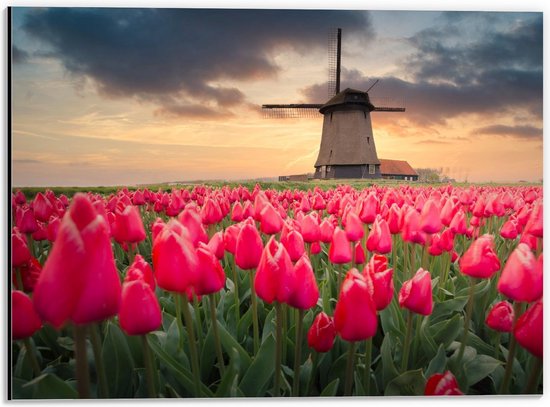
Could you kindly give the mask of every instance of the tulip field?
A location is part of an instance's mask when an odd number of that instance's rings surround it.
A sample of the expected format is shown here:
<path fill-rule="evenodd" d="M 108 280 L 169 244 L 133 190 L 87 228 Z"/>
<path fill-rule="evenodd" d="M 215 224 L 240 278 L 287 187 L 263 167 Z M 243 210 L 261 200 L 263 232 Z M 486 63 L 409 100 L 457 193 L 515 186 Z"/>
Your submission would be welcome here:
<path fill-rule="evenodd" d="M 111 193 L 91 192 L 68 195 L 47 190 L 34 193 L 12 191 L 11 262 L 12 266 L 11 315 L 11 395 L 12 399 L 288 397 L 350 396 L 542 394 L 543 352 L 543 193 L 542 186 L 375 185 L 360 189 L 347 184 L 323 189 L 315 185 L 306 190 L 263 188 L 259 185 L 217 186 L 199 185 L 163 190 L 122 188 Z"/>

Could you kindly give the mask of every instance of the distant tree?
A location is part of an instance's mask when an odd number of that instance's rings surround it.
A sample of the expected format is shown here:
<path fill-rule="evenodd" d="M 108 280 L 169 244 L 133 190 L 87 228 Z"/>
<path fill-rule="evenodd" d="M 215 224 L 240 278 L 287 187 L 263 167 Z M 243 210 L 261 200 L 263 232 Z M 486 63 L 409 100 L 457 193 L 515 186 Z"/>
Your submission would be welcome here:
<path fill-rule="evenodd" d="M 442 168 L 419 168 L 415 169 L 419 176 L 418 181 L 422 182 L 433 183 L 441 182 L 444 177 Z"/>

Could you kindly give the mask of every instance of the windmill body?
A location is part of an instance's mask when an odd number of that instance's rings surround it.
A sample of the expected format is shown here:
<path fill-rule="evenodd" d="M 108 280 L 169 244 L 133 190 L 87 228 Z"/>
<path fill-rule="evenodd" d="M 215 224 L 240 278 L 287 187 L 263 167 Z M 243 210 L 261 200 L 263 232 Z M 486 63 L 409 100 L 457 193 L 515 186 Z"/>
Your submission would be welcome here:
<path fill-rule="evenodd" d="M 268 117 L 281 118 L 311 117 L 320 113 L 324 117 L 321 141 L 318 158 L 315 164 L 315 178 L 382 178 L 381 163 L 377 155 L 370 113 L 374 111 L 381 112 L 402 112 L 406 109 L 402 107 L 374 106 L 369 97 L 368 92 L 378 81 L 366 91 L 357 90 L 348 88 L 340 92 L 341 52 L 341 29 L 337 29 L 336 33 L 329 38 L 329 100 L 323 104 L 293 104 L 263 105 L 262 108 Z"/>
<path fill-rule="evenodd" d="M 380 162 L 378 158 L 373 134 L 370 113 L 374 108 L 366 92 L 349 88 L 337 94 L 318 110 L 324 117 L 321 143 L 318 157 L 315 166 L 314 178 L 380 178 Z"/>

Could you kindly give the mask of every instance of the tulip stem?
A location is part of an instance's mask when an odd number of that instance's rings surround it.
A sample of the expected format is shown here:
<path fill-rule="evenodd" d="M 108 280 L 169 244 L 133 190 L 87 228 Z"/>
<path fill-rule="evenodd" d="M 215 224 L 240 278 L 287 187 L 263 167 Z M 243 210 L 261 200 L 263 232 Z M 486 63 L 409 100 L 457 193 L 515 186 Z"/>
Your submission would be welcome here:
<path fill-rule="evenodd" d="M 93 323 L 94 324 L 90 324 L 90 338 L 94 355 L 94 357 L 98 382 L 98 396 L 101 398 L 108 398 L 109 396 L 108 387 L 103 360 L 101 353 L 101 341 L 99 333 L 97 324 Z"/>
<path fill-rule="evenodd" d="M 363 246 L 365 250 L 365 264 L 368 264 L 369 260 L 369 251 L 367 247 L 367 242 L 369 234 L 369 228 L 368 224 L 365 224 L 364 242 Z M 355 253 L 355 251 L 352 252 Z"/>
<path fill-rule="evenodd" d="M 31 364 L 35 377 L 37 377 L 41 374 L 41 370 L 38 361 L 34 352 L 34 349 L 30 341 L 29 337 L 28 337 L 23 340 L 24 345 L 26 349 L 26 353 Z"/>
<path fill-rule="evenodd" d="M 188 333 L 189 345 L 191 356 L 191 360 L 195 390 L 195 396 L 201 396 L 200 379 L 200 374 L 198 356 L 197 347 L 196 345 L 192 318 L 189 310 L 187 297 L 184 293 L 181 297 L 183 301 L 182 307 L 183 315 L 185 320 L 186 328 Z"/>
<path fill-rule="evenodd" d="M 305 396 L 308 397 L 311 395 L 311 387 L 315 379 L 316 374 L 317 370 L 318 358 L 318 353 L 316 352 L 312 352 L 311 355 L 312 362 L 312 366 L 310 375 Z"/>
<path fill-rule="evenodd" d="M 410 276 L 411 278 L 414 277 L 415 272 L 416 252 L 416 245 L 413 243 L 411 243 L 410 258 Z"/>
<path fill-rule="evenodd" d="M 412 339 L 412 347 L 413 353 L 412 351 L 413 360 L 412 358 L 413 363 L 413 367 L 417 360 L 418 346 L 420 338 L 421 325 L 423 320 L 423 319 L 422 315 L 418 314 L 416 317 L 416 325 L 415 334 Z"/>
<path fill-rule="evenodd" d="M 282 313 L 281 304 L 277 301 L 275 301 L 276 317 L 276 341 L 275 364 L 275 372 L 273 394 L 274 397 L 279 397 L 280 379 L 281 365 L 282 347 L 281 349 L 282 341 Z"/>
<path fill-rule="evenodd" d="M 349 345 L 348 351 L 346 371 L 345 380 L 345 385 L 344 396 L 351 396 L 352 394 L 353 380 L 353 376 L 355 356 L 355 342 L 350 342 Z"/>
<path fill-rule="evenodd" d="M 542 252 L 543 248 L 543 239 L 539 237 L 537 237 L 536 242 L 536 255 L 535 253 L 537 260 Z"/>
<path fill-rule="evenodd" d="M 238 275 L 234 256 L 232 256 L 232 270 L 233 274 L 234 290 L 235 312 L 236 321 L 235 326 L 237 327 L 239 322 L 240 316 L 239 304 L 238 281 Z"/>
<path fill-rule="evenodd" d="M 370 395 L 370 386 L 372 355 L 372 338 L 370 338 L 365 341 L 365 395 L 368 396 Z"/>
<path fill-rule="evenodd" d="M 200 349 L 201 349 L 203 345 L 202 324 L 202 320 L 198 297 L 194 293 L 193 298 L 193 306 L 195 317 L 197 337 L 198 348 L 198 352 L 200 355 Z"/>
<path fill-rule="evenodd" d="M 413 325 L 413 313 L 410 311 L 408 311 L 407 320 L 406 334 L 405 339 L 403 346 L 403 351 L 401 368 L 402 372 L 406 372 L 408 365 L 408 361 L 410 349 L 410 345 Z"/>
<path fill-rule="evenodd" d="M 133 243 L 127 242 L 127 251 L 128 255 L 129 265 L 132 265 L 134 261 L 135 256 L 134 245 Z"/>
<path fill-rule="evenodd" d="M 410 258 L 409 254 L 410 244 L 407 242 L 403 241 L 404 252 L 403 255 L 403 271 L 405 272 L 411 267 L 409 263 Z"/>
<path fill-rule="evenodd" d="M 220 377 L 223 377 L 224 373 L 224 363 L 223 356 L 220 339 L 218 328 L 218 322 L 216 313 L 215 296 L 213 293 L 209 298 L 210 309 L 212 322 L 212 328 L 216 349 L 220 373 Z"/>
<path fill-rule="evenodd" d="M 250 269 L 249 272 L 251 295 L 252 310 L 253 318 L 253 327 L 254 355 L 256 355 L 259 349 L 259 331 L 258 318 L 257 305 L 257 301 L 254 283 L 254 269 Z"/>
<path fill-rule="evenodd" d="M 474 299 L 475 287 L 475 279 L 471 277 L 469 279 L 470 286 L 469 287 L 469 294 L 464 325 L 464 330 L 462 339 L 457 358 L 456 365 L 460 365 L 465 349 L 468 336 L 469 332 L 469 328 L 472 315 Z"/>
<path fill-rule="evenodd" d="M 499 360 L 500 347 L 501 339 L 501 332 L 497 332 L 495 344 L 495 347 L 494 358 L 498 360 Z"/>
<path fill-rule="evenodd" d="M 150 350 L 147 338 L 147 335 L 141 335 L 142 339 L 143 355 L 145 368 L 146 378 L 148 397 L 153 398 L 157 397 L 155 389 L 154 371 L 153 364 L 152 356 Z"/>
<path fill-rule="evenodd" d="M 512 331 L 510 337 L 508 355 L 506 365 L 505 373 L 503 379 L 501 383 L 500 394 L 508 394 L 509 390 L 508 388 L 512 373 L 513 364 L 515 356 L 517 343 Z M 514 320 L 512 326 L 515 326 L 517 320 L 520 315 L 522 308 L 521 302 L 514 302 L 513 306 L 514 310 Z"/>
<path fill-rule="evenodd" d="M 397 239 L 396 235 L 392 235 L 393 244 L 392 245 L 392 266 L 395 273 L 397 270 L 397 250 L 396 245 Z"/>
<path fill-rule="evenodd" d="M 33 257 L 37 258 L 38 257 L 36 254 L 34 242 L 34 240 L 31 233 L 27 233 L 27 245 L 32 256 Z"/>
<path fill-rule="evenodd" d="M 337 295 L 338 295 L 342 281 L 342 268 L 343 268 L 341 264 L 339 264 L 336 266 L 337 272 Z"/>
<path fill-rule="evenodd" d="M 441 269 L 439 286 L 441 289 L 445 289 L 446 283 L 447 278 L 450 267 L 450 263 L 451 253 L 445 252 L 441 257 L 441 262 L 442 266 Z M 444 293 L 440 291 L 440 297 L 442 301 L 446 295 Z"/>
<path fill-rule="evenodd" d="M 298 308 L 296 315 L 296 330 L 295 353 L 294 369 L 293 392 L 293 396 L 298 398 L 299 394 L 299 385 L 300 377 L 301 357 L 302 341 L 303 329 L 303 324 L 304 310 Z"/>
<path fill-rule="evenodd" d="M 74 328 L 75 355 L 76 363 L 76 369 L 77 387 L 79 398 L 90 398 L 90 389 L 89 372 L 86 348 L 86 326 L 75 325 Z"/>
<path fill-rule="evenodd" d="M 533 356 L 534 360 L 529 378 L 525 389 L 523 394 L 531 394 L 535 393 L 538 387 L 540 377 L 543 365 L 543 359 L 538 357 Z"/>
<path fill-rule="evenodd" d="M 350 244 L 352 256 L 352 267 L 356 267 L 356 257 L 355 246 L 355 242 L 351 241 Z"/>
<path fill-rule="evenodd" d="M 20 290 L 20 291 L 24 292 L 24 286 L 20 267 L 16 267 L 15 270 L 17 286 L 16 289 Z"/>
<path fill-rule="evenodd" d="M 176 293 L 173 294 L 174 300 L 174 302 L 176 310 L 176 321 L 178 329 L 179 337 L 179 350 L 183 350 L 183 338 L 184 340 L 183 333 L 182 317 L 181 312 L 181 304 L 180 295 Z"/>
<path fill-rule="evenodd" d="M 423 245 L 422 252 L 421 267 L 424 269 L 428 269 L 428 265 L 429 261 L 428 262 L 429 256 L 429 245 L 428 240 L 427 238 L 424 247 Z"/>

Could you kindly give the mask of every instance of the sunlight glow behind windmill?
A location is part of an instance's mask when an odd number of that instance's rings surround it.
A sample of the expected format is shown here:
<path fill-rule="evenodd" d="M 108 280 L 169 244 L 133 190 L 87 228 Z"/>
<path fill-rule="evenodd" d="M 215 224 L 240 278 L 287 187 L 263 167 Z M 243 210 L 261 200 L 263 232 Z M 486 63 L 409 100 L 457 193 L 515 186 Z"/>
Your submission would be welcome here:
<path fill-rule="evenodd" d="M 377 106 L 371 103 L 368 92 L 377 84 L 377 80 L 365 91 L 348 88 L 340 92 L 341 60 L 341 46 L 342 30 L 339 28 L 330 32 L 328 48 L 329 60 L 328 91 L 329 100 L 323 104 L 271 104 L 261 105 L 266 118 L 290 118 L 317 117 L 318 112 L 323 114 L 324 118 L 321 142 L 319 153 L 315 166 L 315 178 L 380 178 L 382 174 L 380 168 L 381 163 L 377 155 L 371 121 L 370 112 L 404 112 L 406 108 L 399 106 L 391 106 L 391 103 L 382 103 Z"/>

